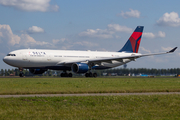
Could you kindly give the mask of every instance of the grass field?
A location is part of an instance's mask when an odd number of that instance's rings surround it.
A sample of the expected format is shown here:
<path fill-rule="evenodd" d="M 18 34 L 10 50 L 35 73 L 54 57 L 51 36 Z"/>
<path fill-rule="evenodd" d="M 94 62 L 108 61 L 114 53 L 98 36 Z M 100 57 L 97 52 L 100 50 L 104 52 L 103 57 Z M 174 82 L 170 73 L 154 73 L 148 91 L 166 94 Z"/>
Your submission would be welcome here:
<path fill-rule="evenodd" d="M 180 95 L 156 95 L 146 96 L 102 96 L 76 97 L 49 97 L 15 98 L 0 98 L 0 119 L 11 119 L 15 120 L 26 119 L 35 119 L 42 120 L 46 119 L 75 120 L 100 120 L 105 119 L 109 120 L 113 119 L 132 120 L 151 120 L 170 119 L 174 120 L 176 119 L 180 119 Z"/>
<path fill-rule="evenodd" d="M 84 120 L 88 119 L 92 120 L 109 119 L 107 120 L 114 119 L 131 120 L 138 119 L 136 120 L 165 119 L 180 119 L 180 95 L 141 95 L 135 96 L 131 95 L 129 96 L 97 96 L 75 97 L 32 97 L 10 98 L 0 98 L 0 119 L 13 119 L 17 120 L 22 119 L 59 119 L 66 120 L 73 119 Z M 116 92 L 114 93 L 123 92 L 175 92 L 180 91 L 180 78 L 0 78 L 0 94 L 28 94 L 65 93 L 107 93 Z"/>
<path fill-rule="evenodd" d="M 52 94 L 63 93 L 61 94 L 70 93 L 116 93 L 137 92 L 179 92 L 180 90 L 180 79 L 178 78 L 52 78 L 37 78 L 33 77 L 35 78 L 0 78 L 0 94 L 46 94 L 50 93 Z"/>

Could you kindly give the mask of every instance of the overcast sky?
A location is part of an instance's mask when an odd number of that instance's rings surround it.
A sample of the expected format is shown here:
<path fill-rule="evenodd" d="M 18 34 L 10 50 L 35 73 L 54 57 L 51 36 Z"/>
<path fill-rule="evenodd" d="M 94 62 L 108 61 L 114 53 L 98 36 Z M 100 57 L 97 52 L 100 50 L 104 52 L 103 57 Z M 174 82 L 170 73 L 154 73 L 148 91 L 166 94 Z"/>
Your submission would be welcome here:
<path fill-rule="evenodd" d="M 173 2 L 169 0 L 153 0 L 149 1 L 141 0 L 72 0 L 0 0 L 0 64 L 1 68 L 12 68 L 2 61 L 3 57 L 11 51 L 19 49 L 26 49 L 30 48 L 43 49 L 87 50 L 110 51 L 117 51 L 121 49 L 137 26 L 144 26 L 144 30 L 140 45 L 139 52 L 144 54 L 149 53 L 164 52 L 176 47 L 180 46 L 180 4 L 180 0 L 173 0 Z M 180 48 L 172 54 L 141 58 L 136 61 L 127 64 L 128 68 L 180 68 Z"/>

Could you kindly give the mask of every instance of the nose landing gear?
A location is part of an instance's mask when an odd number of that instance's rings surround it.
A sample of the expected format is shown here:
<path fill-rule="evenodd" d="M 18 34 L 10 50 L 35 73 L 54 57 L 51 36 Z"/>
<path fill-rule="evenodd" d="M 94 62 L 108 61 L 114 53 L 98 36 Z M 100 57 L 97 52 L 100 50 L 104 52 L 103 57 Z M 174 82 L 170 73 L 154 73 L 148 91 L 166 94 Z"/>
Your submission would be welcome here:
<path fill-rule="evenodd" d="M 19 73 L 20 78 L 21 77 L 24 77 L 24 73 L 22 72 L 23 73 Z"/>
<path fill-rule="evenodd" d="M 19 68 L 20 73 L 19 74 L 20 77 L 24 77 L 23 69 L 21 68 Z"/>

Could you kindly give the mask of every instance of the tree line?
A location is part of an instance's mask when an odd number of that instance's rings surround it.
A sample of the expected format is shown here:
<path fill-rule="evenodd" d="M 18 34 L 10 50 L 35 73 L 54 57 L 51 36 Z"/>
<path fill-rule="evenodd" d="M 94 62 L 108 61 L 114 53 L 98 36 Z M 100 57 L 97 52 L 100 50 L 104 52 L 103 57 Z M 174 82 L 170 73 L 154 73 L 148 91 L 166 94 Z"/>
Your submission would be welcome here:
<path fill-rule="evenodd" d="M 161 69 L 157 69 L 153 68 L 152 69 L 146 68 L 116 68 L 118 69 L 114 69 L 104 70 L 101 72 L 110 74 L 115 73 L 117 73 L 119 75 L 126 75 L 130 74 L 133 75 L 131 74 L 138 75 L 142 74 L 153 75 L 171 75 L 180 74 L 180 68 Z"/>
<path fill-rule="evenodd" d="M 99 76 L 107 75 L 105 76 L 112 75 L 124 76 L 129 75 L 138 75 L 142 74 L 153 75 L 168 75 L 166 76 L 171 75 L 180 74 L 180 68 L 157 69 L 153 68 L 152 69 L 146 68 L 115 68 L 113 69 L 99 70 L 95 71 L 98 75 Z M 0 74 L 0 76 L 19 76 L 20 71 L 17 69 L 1 69 Z M 49 70 L 47 71 L 41 75 L 37 75 L 40 76 L 59 76 L 62 71 Z M 29 70 L 25 70 L 27 69 L 23 70 L 24 75 L 27 76 L 34 76 L 34 74 L 30 73 Z M 77 74 L 73 74 L 73 76 L 80 76 Z"/>
<path fill-rule="evenodd" d="M 35 75 L 31 73 L 28 69 L 25 69 L 23 70 L 24 76 L 56 76 L 60 75 L 60 74 L 62 71 L 49 70 L 42 74 Z M 1 69 L 0 72 L 0 76 L 19 76 L 20 71 L 18 70 L 20 69 Z"/>

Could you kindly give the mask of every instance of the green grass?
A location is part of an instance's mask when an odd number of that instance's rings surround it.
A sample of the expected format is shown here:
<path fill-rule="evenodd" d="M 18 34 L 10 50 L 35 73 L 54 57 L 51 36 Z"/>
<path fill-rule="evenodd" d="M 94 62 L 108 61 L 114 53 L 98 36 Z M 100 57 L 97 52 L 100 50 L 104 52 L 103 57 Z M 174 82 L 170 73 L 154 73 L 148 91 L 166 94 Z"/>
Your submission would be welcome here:
<path fill-rule="evenodd" d="M 180 79 L 178 78 L 0 78 L 0 94 L 45 94 L 50 93 L 54 94 L 61 93 L 63 94 L 68 93 L 115 93 L 136 92 L 176 92 L 180 91 Z"/>
<path fill-rule="evenodd" d="M 180 119 L 180 95 L 140 95 L 134 96 L 97 96 L 75 97 L 32 97 L 10 98 L 0 98 L 0 119 L 13 119 L 17 120 L 22 119 L 62 119 L 66 120 L 68 119 L 72 120 L 76 119 L 81 120 L 88 119 L 92 120 L 101 119 L 116 119 L 131 120 L 138 119 L 136 120 L 165 119 Z M 40 78 L 35 78 L 0 78 L 0 94 L 27 94 L 66 93 L 107 93 L 116 92 L 114 93 L 123 92 L 171 92 L 180 91 L 180 78 L 114 78 Z"/>
<path fill-rule="evenodd" d="M 75 119 L 82 120 L 86 120 L 91 119 L 89 120 L 111 119 L 136 120 L 147 120 L 172 119 L 172 120 L 176 119 L 180 119 L 180 95 L 152 95 L 150 96 L 143 95 L 139 96 L 104 96 L 72 97 L 49 97 L 15 98 L 0 98 L 0 119 L 12 119 L 16 120 L 23 119 L 40 119 L 38 120 L 45 119 L 62 119 L 66 120 L 70 119 L 75 120 Z"/>

